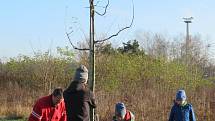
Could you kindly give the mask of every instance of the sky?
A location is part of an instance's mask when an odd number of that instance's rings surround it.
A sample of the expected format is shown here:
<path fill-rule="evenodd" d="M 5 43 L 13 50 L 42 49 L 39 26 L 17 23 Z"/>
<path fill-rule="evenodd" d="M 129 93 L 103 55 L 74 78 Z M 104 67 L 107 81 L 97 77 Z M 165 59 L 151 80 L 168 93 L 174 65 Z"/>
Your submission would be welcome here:
<path fill-rule="evenodd" d="M 73 43 L 78 44 L 84 42 L 89 35 L 89 0 L 0 0 L 0 59 L 15 57 L 20 54 L 25 55 L 33 55 L 33 52 L 41 51 L 43 52 L 48 50 L 55 51 L 57 47 L 63 47 L 67 46 L 71 47 L 65 33 L 67 32 L 74 31 L 70 36 Z M 119 36 L 110 40 L 114 45 L 120 46 L 123 41 L 127 41 L 135 38 L 135 34 L 138 32 L 148 32 L 163 33 L 172 36 L 176 36 L 180 34 L 185 34 L 185 24 L 182 18 L 191 16 L 194 17 L 193 21 L 190 25 L 190 34 L 201 34 L 203 38 L 211 43 L 215 43 L 215 35 L 214 31 L 215 25 L 215 13 L 214 15 L 215 7 L 215 0 L 133 0 L 134 2 L 135 16 L 132 28 L 122 32 Z M 95 16 L 96 38 L 106 37 L 110 35 L 130 23 L 132 16 L 132 0 L 110 0 L 110 5 L 105 16 L 102 17 L 97 15 Z M 105 0 L 100 0 L 100 1 L 95 9 L 100 13 L 104 10 L 98 6 L 103 6 L 108 2 Z"/>

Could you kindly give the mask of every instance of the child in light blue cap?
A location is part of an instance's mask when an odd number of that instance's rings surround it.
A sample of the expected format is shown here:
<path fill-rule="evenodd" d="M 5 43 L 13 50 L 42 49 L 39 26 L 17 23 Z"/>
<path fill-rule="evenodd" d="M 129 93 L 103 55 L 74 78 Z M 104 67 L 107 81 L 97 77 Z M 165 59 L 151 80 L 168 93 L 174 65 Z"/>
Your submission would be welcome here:
<path fill-rule="evenodd" d="M 178 90 L 176 94 L 176 99 L 174 104 L 171 110 L 169 118 L 169 121 L 196 121 L 196 120 L 193 108 L 191 104 L 187 103 L 186 98 L 187 100 L 186 94 L 184 90 Z"/>
<path fill-rule="evenodd" d="M 116 104 L 115 107 L 115 116 L 113 117 L 113 121 L 135 121 L 135 118 L 133 113 L 127 110 L 124 104 L 125 103 L 120 102 Z"/>

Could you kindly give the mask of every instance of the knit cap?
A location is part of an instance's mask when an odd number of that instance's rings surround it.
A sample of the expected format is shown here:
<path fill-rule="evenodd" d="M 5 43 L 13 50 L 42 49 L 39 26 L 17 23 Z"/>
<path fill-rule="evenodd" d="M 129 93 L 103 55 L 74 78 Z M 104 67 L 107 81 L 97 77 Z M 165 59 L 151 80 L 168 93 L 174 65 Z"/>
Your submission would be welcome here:
<path fill-rule="evenodd" d="M 88 70 L 84 65 L 80 65 L 76 70 L 74 77 L 74 79 L 73 80 L 80 83 L 86 83 L 88 79 Z"/>

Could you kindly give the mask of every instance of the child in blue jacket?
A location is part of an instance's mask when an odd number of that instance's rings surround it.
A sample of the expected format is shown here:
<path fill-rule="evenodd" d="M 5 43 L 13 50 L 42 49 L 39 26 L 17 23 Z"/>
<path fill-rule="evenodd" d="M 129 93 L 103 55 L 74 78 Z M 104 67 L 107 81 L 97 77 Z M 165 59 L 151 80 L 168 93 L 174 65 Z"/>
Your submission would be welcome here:
<path fill-rule="evenodd" d="M 171 110 L 169 118 L 169 121 L 196 121 L 196 120 L 193 108 L 191 104 L 187 103 L 186 98 L 186 94 L 184 90 L 178 90 L 176 94 L 176 99 L 174 104 Z"/>

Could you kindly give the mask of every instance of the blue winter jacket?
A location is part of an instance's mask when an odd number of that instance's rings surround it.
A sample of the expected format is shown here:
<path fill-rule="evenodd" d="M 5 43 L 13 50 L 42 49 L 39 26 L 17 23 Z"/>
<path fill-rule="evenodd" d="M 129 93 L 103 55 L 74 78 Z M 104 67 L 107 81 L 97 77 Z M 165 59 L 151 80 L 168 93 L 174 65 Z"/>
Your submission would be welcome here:
<path fill-rule="evenodd" d="M 182 106 L 175 103 L 172 108 L 171 111 L 169 119 L 169 121 L 196 121 L 195 115 L 191 104 L 187 103 L 186 105 Z"/>

